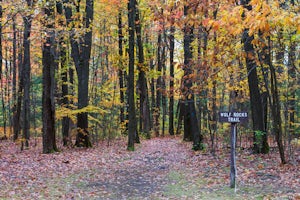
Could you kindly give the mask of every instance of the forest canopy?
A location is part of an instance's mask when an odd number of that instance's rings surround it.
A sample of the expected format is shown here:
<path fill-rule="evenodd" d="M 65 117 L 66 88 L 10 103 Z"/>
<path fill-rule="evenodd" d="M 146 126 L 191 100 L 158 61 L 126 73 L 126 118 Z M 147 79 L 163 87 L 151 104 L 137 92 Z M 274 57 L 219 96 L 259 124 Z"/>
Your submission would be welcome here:
<path fill-rule="evenodd" d="M 282 164 L 292 157 L 294 144 L 299 144 L 299 53 L 300 27 L 299 2 L 292 0 L 257 0 L 223 1 L 207 0 L 203 1 L 157 0 L 150 1 L 138 0 L 97 0 L 70 1 L 66 0 L 27 1 L 11 0 L 1 0 L 0 13 L 0 57 L 1 101 L 0 116 L 1 138 L 10 138 L 20 143 L 22 149 L 30 147 L 30 138 L 43 137 L 43 153 L 58 151 L 57 142 L 66 146 L 89 147 L 103 139 L 109 140 L 128 134 L 128 150 L 134 150 L 134 143 L 139 142 L 141 137 L 148 138 L 182 133 L 184 140 L 192 141 L 194 150 L 208 149 L 214 154 L 219 145 L 217 141 L 225 141 L 229 131 L 229 124 L 218 122 L 218 112 L 244 111 L 249 113 L 249 120 L 245 123 L 240 124 L 240 137 L 243 142 L 250 141 L 254 153 L 268 153 L 271 145 L 278 147 Z"/>

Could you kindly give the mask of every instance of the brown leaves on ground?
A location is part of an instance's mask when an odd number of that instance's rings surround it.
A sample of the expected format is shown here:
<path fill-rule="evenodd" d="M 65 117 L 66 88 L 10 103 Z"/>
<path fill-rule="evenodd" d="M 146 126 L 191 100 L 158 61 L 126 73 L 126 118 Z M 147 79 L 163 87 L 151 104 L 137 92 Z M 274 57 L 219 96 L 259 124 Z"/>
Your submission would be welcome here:
<path fill-rule="evenodd" d="M 105 142 L 99 143 L 96 147 L 89 149 L 63 149 L 61 153 L 49 154 L 41 154 L 41 146 L 20 152 L 18 146 L 11 142 L 0 142 L 0 199 L 300 199 L 300 173 L 299 169 L 300 155 L 299 151 L 295 153 L 297 163 L 281 166 L 276 150 L 268 155 L 253 155 L 246 151 L 237 152 L 237 192 L 229 188 L 229 150 L 220 150 L 215 157 L 207 153 L 191 151 L 191 143 L 182 142 L 180 138 L 173 138 L 167 137 L 141 141 L 143 142 L 136 147 L 136 152 L 126 152 L 126 140 L 116 140 L 108 148 Z"/>

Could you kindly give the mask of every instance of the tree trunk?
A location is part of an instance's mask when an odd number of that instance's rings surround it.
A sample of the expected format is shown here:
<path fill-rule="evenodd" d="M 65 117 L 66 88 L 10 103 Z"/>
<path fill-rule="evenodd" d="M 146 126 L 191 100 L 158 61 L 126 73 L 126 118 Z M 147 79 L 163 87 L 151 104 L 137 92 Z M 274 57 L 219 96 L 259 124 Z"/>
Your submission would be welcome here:
<path fill-rule="evenodd" d="M 88 99 L 89 67 L 89 62 L 91 54 L 92 36 L 91 24 L 93 20 L 93 8 L 94 4 L 93 0 L 87 0 L 85 8 L 85 15 L 83 23 L 85 29 L 87 29 L 82 38 L 81 37 L 79 44 L 74 37 L 74 28 L 70 38 L 71 40 L 71 54 L 74 61 L 78 78 L 78 109 L 83 109 L 88 106 Z M 75 145 L 78 147 L 90 147 L 92 146 L 89 135 L 88 128 L 88 112 L 83 112 L 78 114 L 77 115 L 77 127 L 78 131 L 76 137 L 76 141 Z M 71 25 L 72 17 L 72 11 L 70 7 L 66 6 L 65 9 L 66 17 L 68 25 Z M 80 10 L 80 6 L 79 5 L 75 6 L 78 13 Z M 68 0 L 65 0 L 65 4 L 69 2 Z"/>
<path fill-rule="evenodd" d="M 12 74 L 12 96 L 13 100 L 12 113 L 12 123 L 13 131 L 15 130 L 16 122 L 15 118 L 16 114 L 17 106 L 17 37 L 16 22 L 15 17 L 12 18 L 13 24 L 12 26 L 13 30 L 13 53 L 12 60 L 13 65 Z M 18 136 L 18 134 L 14 134 L 13 139 L 16 140 Z"/>
<path fill-rule="evenodd" d="M 43 84 L 42 107 L 42 112 L 43 130 L 42 128 L 43 136 L 43 153 L 51 153 L 57 151 L 56 143 L 55 130 L 55 104 L 54 100 L 55 84 L 55 46 L 54 48 L 55 43 L 54 20 L 54 16 L 53 4 L 51 0 L 49 2 L 49 7 L 44 9 L 45 14 L 48 20 L 49 18 L 51 22 L 45 22 L 46 31 L 47 35 L 44 42 L 43 47 Z"/>
<path fill-rule="evenodd" d="M 3 117 L 4 133 L 4 137 L 6 137 L 6 132 L 5 134 L 6 127 L 5 129 L 6 124 L 5 124 L 6 122 L 5 115 L 6 113 L 5 108 L 4 95 L 3 86 L 2 82 L 3 83 L 2 79 L 3 74 L 1 73 L 3 73 L 2 68 L 3 59 L 2 44 L 2 0 L 0 2 L 0 86 L 1 94 L 2 110 Z"/>
<path fill-rule="evenodd" d="M 23 73 L 22 74 L 23 70 L 22 64 L 20 61 L 18 64 L 18 78 L 19 76 L 18 85 L 17 100 L 16 105 L 16 109 L 13 118 L 13 123 L 14 125 L 13 130 L 14 134 L 13 139 L 15 141 L 17 140 L 20 134 L 21 128 L 21 121 L 20 119 L 22 107 L 23 93 L 24 86 Z M 21 34 L 18 34 L 18 47 L 19 51 L 18 56 L 18 60 L 21 61 L 23 57 L 21 49 L 22 49 L 21 40 Z"/>
<path fill-rule="evenodd" d="M 59 38 L 59 43 L 58 41 L 59 49 L 59 55 L 60 63 L 61 77 L 62 83 L 61 87 L 62 93 L 62 98 L 61 103 L 63 107 L 69 107 L 69 103 L 68 94 L 69 96 L 68 86 L 69 82 L 68 81 L 68 73 L 69 69 L 68 67 L 67 50 L 64 37 L 63 32 L 58 32 Z M 69 132 L 70 126 L 70 121 L 69 117 L 63 117 L 62 122 L 62 129 L 63 145 L 65 146 L 69 146 L 67 145 L 71 144 L 71 140 Z M 62 2 L 57 2 L 56 5 L 57 12 L 61 17 L 63 14 L 63 7 Z M 60 20 L 59 23 L 62 27 L 64 24 L 63 20 Z"/>
<path fill-rule="evenodd" d="M 172 25 L 170 29 L 170 37 L 169 35 L 170 45 L 170 82 L 169 81 L 170 88 L 169 113 L 169 133 L 170 135 L 174 135 L 174 52 L 175 42 L 174 40 L 175 28 L 173 24 Z"/>
<path fill-rule="evenodd" d="M 275 133 L 275 136 L 279 151 L 281 160 L 281 163 L 284 164 L 286 163 L 284 149 L 282 138 L 282 122 L 280 110 L 280 106 L 279 93 L 277 80 L 276 73 L 275 69 L 270 60 L 270 66 L 269 64 L 270 69 L 271 79 L 271 90 L 272 102 L 270 102 L 271 106 L 273 121 L 273 129 Z M 283 63 L 284 61 L 284 52 L 285 48 L 283 44 L 282 46 L 280 41 L 281 39 L 281 35 L 279 32 L 278 41 L 279 46 L 280 44 L 279 51 L 278 53 L 277 51 L 276 60 L 279 68 Z M 269 49 L 269 55 L 271 55 L 271 42 L 270 37 L 268 41 Z"/>
<path fill-rule="evenodd" d="M 288 97 L 288 108 L 289 118 L 288 122 L 289 126 L 288 130 L 289 148 L 289 158 L 293 158 L 291 147 L 290 143 L 293 137 L 296 137 L 295 132 L 295 128 L 296 128 L 295 124 L 296 102 L 296 88 L 297 84 L 296 65 L 295 67 L 296 59 L 296 43 L 290 39 L 291 43 L 290 43 L 288 59 L 288 86 L 289 90 Z"/>
<path fill-rule="evenodd" d="M 120 101 L 122 105 L 121 104 L 120 111 L 120 121 L 123 125 L 124 120 L 125 122 L 124 109 L 125 98 L 124 91 L 124 77 L 123 60 L 123 38 L 124 38 L 122 29 L 123 27 L 122 20 L 122 16 L 121 11 L 119 11 L 118 20 L 118 31 L 119 37 L 118 41 L 119 47 L 119 65 L 118 74 L 119 78 L 120 96 Z"/>
<path fill-rule="evenodd" d="M 129 59 L 128 68 L 129 66 L 128 75 L 128 101 L 129 107 L 128 114 L 129 112 L 128 135 L 128 144 L 127 149 L 131 151 L 135 150 L 134 149 L 134 143 L 136 132 L 136 121 L 135 110 L 135 106 L 134 93 L 135 95 L 134 86 L 134 56 L 135 56 L 134 52 L 135 34 L 134 36 L 135 24 L 135 15 L 136 17 L 135 10 L 135 0 L 129 0 L 128 5 L 128 27 L 129 27 L 128 31 L 129 37 L 129 48 L 128 53 Z"/>
<path fill-rule="evenodd" d="M 22 72 L 24 87 L 23 108 L 24 108 L 23 115 L 23 135 L 25 142 L 25 147 L 27 148 L 29 147 L 30 131 L 30 85 L 31 75 L 30 77 L 31 72 L 30 53 L 30 48 L 31 42 L 30 38 L 32 21 L 32 15 L 28 15 L 23 17 L 24 24 L 23 49 L 23 56 L 24 54 L 23 60 L 23 64 L 22 68 L 23 74 Z M 31 8 L 33 3 L 33 1 L 31 0 L 27 0 L 27 6 Z"/>
<path fill-rule="evenodd" d="M 161 97 L 161 75 L 158 76 L 156 83 L 156 101 L 154 113 L 154 129 L 155 135 L 157 138 L 160 134 L 160 115 Z M 157 46 L 158 46 L 157 51 L 157 71 L 160 73 L 162 69 L 162 58 L 161 54 L 162 48 L 162 34 L 160 30 L 159 32 Z"/>
<path fill-rule="evenodd" d="M 193 141 L 193 150 L 199 150 L 203 148 L 202 141 L 203 143 L 203 137 L 200 133 L 198 123 L 195 106 L 194 101 L 194 94 L 192 88 L 193 81 L 190 75 L 193 73 L 192 64 L 193 66 L 193 61 L 192 48 L 191 44 L 194 38 L 193 27 L 187 24 L 186 24 L 184 28 L 184 66 L 183 71 L 184 69 L 184 74 L 182 78 L 182 88 L 183 100 L 184 106 L 181 107 L 184 109 L 184 139 Z M 189 6 L 184 6 L 184 15 L 187 16 L 189 10 Z"/>
<path fill-rule="evenodd" d="M 140 96 L 140 116 L 141 120 L 140 129 L 146 136 L 148 138 L 150 138 L 150 109 L 149 105 L 148 88 L 145 73 L 148 70 L 145 68 L 144 59 L 144 52 L 142 38 L 142 31 L 140 17 L 139 9 L 136 7 L 136 18 L 135 21 L 136 21 L 135 26 L 137 41 L 138 55 L 139 65 L 138 70 L 139 68 L 138 88 L 139 90 L 138 92 Z M 135 1 L 135 2 L 137 7 L 137 1 Z"/>
<path fill-rule="evenodd" d="M 248 82 L 250 93 L 250 99 L 252 115 L 253 127 L 253 139 L 254 147 L 253 149 L 254 153 L 268 153 L 268 148 L 264 148 L 264 144 L 268 142 L 263 140 L 265 133 L 266 135 L 266 130 L 264 129 L 263 110 L 260 91 L 259 88 L 259 82 L 257 74 L 257 65 L 255 60 L 255 56 L 254 49 L 252 42 L 255 36 L 249 36 L 249 29 L 246 28 L 243 33 L 242 40 L 244 46 L 244 50 L 246 54 L 246 63 L 248 75 Z M 245 9 L 251 10 L 253 8 L 248 4 L 250 0 L 242 0 L 241 2 Z"/>

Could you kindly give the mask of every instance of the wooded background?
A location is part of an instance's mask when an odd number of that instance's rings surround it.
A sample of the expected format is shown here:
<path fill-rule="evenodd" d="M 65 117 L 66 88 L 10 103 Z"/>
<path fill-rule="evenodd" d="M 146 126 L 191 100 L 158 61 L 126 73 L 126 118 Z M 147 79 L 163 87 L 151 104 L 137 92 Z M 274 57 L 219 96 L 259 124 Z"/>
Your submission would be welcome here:
<path fill-rule="evenodd" d="M 32 0 L 0 0 L 0 62 L 1 96 L 0 123 L 2 139 L 10 138 L 20 143 L 22 149 L 30 147 L 29 139 L 43 136 L 43 153 L 50 153 L 58 150 L 57 143 L 62 143 L 66 146 L 90 147 L 101 139 L 111 140 L 122 135 L 128 135 L 128 150 L 134 150 L 134 143 L 140 141 L 140 137 L 148 138 L 183 133 L 184 140 L 193 141 L 194 150 L 208 149 L 213 153 L 222 145 L 226 145 L 229 138 L 229 124 L 218 123 L 218 111 L 247 111 L 250 116 L 247 123 L 239 125 L 238 143 L 240 147 L 253 148 L 254 153 L 268 153 L 269 149 L 275 145 L 279 148 L 281 162 L 285 163 L 293 157 L 293 148 L 299 144 L 299 71 L 300 11 L 299 1 L 290 0 L 280 1 L 257 0 L 225 1 L 206 0 L 202 1 L 144 0 L 100 0 L 96 1 L 90 0 L 46 0 L 42 1 Z"/>

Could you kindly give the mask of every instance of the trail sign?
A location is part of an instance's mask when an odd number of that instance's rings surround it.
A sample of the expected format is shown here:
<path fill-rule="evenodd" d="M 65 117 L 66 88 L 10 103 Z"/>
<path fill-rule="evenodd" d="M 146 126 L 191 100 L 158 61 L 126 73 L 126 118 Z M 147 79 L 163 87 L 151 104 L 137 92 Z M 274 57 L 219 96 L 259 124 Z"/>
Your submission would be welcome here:
<path fill-rule="evenodd" d="M 237 123 L 247 121 L 248 117 L 248 113 L 246 112 L 219 112 L 219 120 L 220 122 Z"/>
<path fill-rule="evenodd" d="M 235 111 L 231 112 L 219 112 L 219 121 L 222 122 L 226 122 L 231 123 L 231 149 L 230 162 L 230 187 L 235 189 L 236 191 L 236 176 L 237 172 L 236 161 L 236 145 L 237 127 L 237 123 L 247 121 L 248 117 L 248 113 L 246 112 L 238 112 Z"/>

